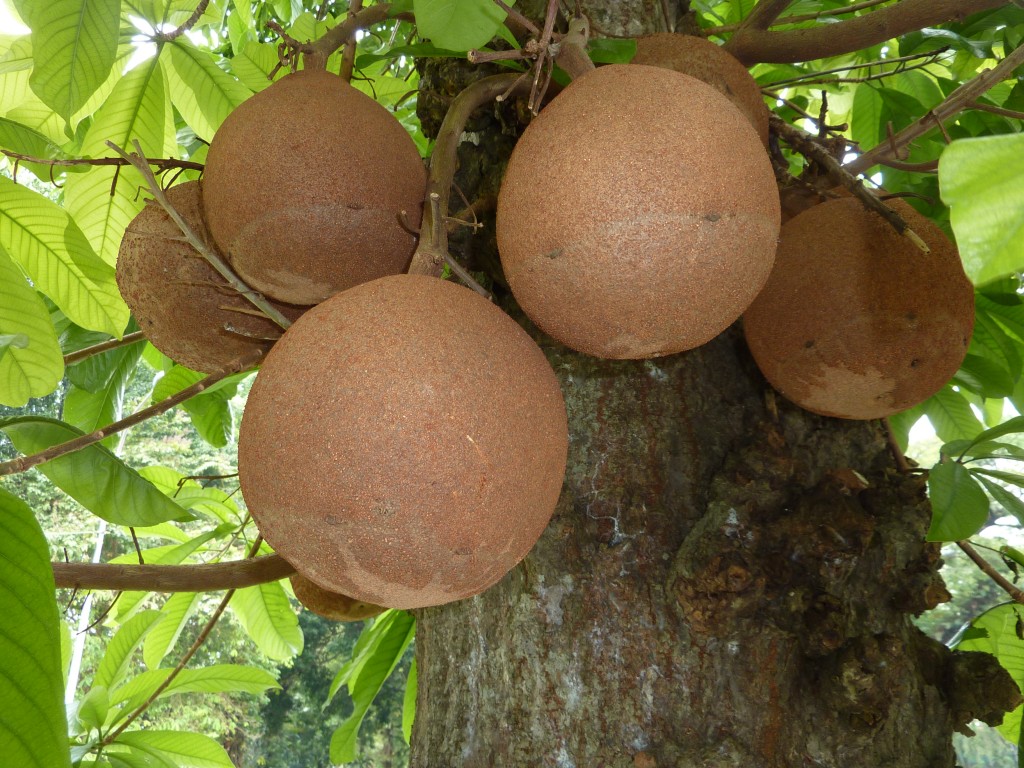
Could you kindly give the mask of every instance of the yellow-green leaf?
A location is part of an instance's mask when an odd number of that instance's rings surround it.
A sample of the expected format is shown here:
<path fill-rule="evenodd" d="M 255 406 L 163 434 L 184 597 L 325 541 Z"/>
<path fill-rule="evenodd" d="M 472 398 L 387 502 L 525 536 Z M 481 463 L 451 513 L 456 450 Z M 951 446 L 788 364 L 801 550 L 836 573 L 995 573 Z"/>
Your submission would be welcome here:
<path fill-rule="evenodd" d="M 229 113 L 251 95 L 251 91 L 230 75 L 219 68 L 209 52 L 197 49 L 180 38 L 169 46 L 169 65 L 165 69 L 170 89 L 171 100 L 187 123 L 200 138 L 209 141 Z"/>

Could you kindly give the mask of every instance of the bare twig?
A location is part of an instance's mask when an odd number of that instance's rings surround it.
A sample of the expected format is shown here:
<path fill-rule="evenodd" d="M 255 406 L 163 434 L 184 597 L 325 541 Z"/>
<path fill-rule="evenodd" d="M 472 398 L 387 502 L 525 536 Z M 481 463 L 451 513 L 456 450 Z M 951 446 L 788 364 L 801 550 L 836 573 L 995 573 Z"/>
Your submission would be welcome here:
<path fill-rule="evenodd" d="M 294 573 L 294 568 L 278 555 L 210 564 L 176 565 L 123 565 L 104 563 L 76 563 L 56 562 L 52 564 L 56 586 L 62 588 L 101 590 L 150 591 L 162 593 L 212 591 L 247 587 L 278 580 Z"/>
<path fill-rule="evenodd" d="M 186 32 L 192 29 L 205 12 L 209 4 L 209 0 L 201 0 L 192 15 L 179 27 L 168 33 L 158 32 L 152 36 L 153 42 L 172 42 Z"/>
<path fill-rule="evenodd" d="M 891 64 L 900 64 L 922 58 L 930 59 L 921 66 L 931 65 L 941 55 L 950 50 L 947 46 L 927 52 L 886 59 L 880 59 L 861 64 L 856 64 L 825 70 L 817 71 L 765 84 L 762 88 L 775 88 L 796 83 L 805 84 L 809 81 L 816 79 L 823 82 L 839 82 L 825 80 L 823 76 L 862 69 Z M 900 69 L 893 72 L 900 71 L 906 71 L 906 69 Z"/>
<path fill-rule="evenodd" d="M 971 105 L 984 93 L 1002 81 L 1012 76 L 1013 71 L 1024 63 L 1024 46 L 1020 46 L 1005 57 L 992 69 L 983 71 L 956 89 L 941 103 L 932 109 L 929 113 L 905 128 L 896 135 L 861 155 L 846 165 L 846 170 L 853 174 L 863 173 L 875 165 L 885 162 L 890 158 L 896 157 L 897 151 L 934 129 L 937 122 L 941 124 Z"/>
<path fill-rule="evenodd" d="M 391 7 L 387 2 L 367 7 L 352 15 L 326 33 L 323 37 L 312 43 L 300 45 L 298 49 L 304 54 L 304 62 L 307 67 L 314 68 L 324 68 L 327 58 L 335 51 L 347 43 L 354 35 L 356 31 L 367 28 L 390 17 Z"/>
<path fill-rule="evenodd" d="M 515 9 L 501 0 L 494 0 L 495 4 L 501 8 L 508 14 L 508 18 L 520 26 L 535 37 L 540 37 L 541 31 L 530 19 L 524 16 Z"/>
<path fill-rule="evenodd" d="M 776 115 L 770 114 L 770 125 L 773 131 L 804 156 L 820 164 L 828 173 L 833 182 L 846 188 L 868 209 L 876 212 L 885 218 L 897 232 L 909 238 L 917 248 L 926 253 L 930 250 L 921 238 L 911 229 L 900 215 L 888 207 L 863 186 L 863 182 L 849 173 L 829 151 L 808 134 L 798 128 L 787 123 Z"/>
<path fill-rule="evenodd" d="M 1016 120 L 1024 120 L 1024 112 L 1008 109 L 994 105 L 985 104 L 977 101 L 975 101 L 968 105 L 968 109 L 982 111 Z"/>
<path fill-rule="evenodd" d="M 809 28 L 778 31 L 751 29 L 739 29 L 724 47 L 744 64 L 749 66 L 755 63 L 786 63 L 812 60 L 857 51 L 913 31 L 986 10 L 995 9 L 1005 5 L 1005 0 L 903 0 L 899 3 L 836 23 Z"/>
<path fill-rule="evenodd" d="M 0 153 L 16 161 L 23 162 L 29 162 L 51 166 L 121 166 L 132 165 L 132 162 L 123 158 L 41 158 L 0 148 Z M 145 162 L 149 165 L 158 168 L 161 172 L 168 169 L 204 170 L 204 164 L 170 158 L 146 158 Z"/>
<path fill-rule="evenodd" d="M 421 231 L 430 234 L 421 237 L 408 270 L 410 274 L 440 275 L 448 253 L 448 243 L 446 221 L 452 186 L 458 163 L 457 151 L 467 120 L 476 109 L 513 90 L 523 94 L 531 83 L 516 72 L 483 78 L 464 89 L 452 102 L 439 130 L 431 160 L 429 177 Z"/>
<path fill-rule="evenodd" d="M 849 14 L 888 2 L 892 2 L 894 0 L 865 0 L 864 2 L 854 3 L 846 7 L 821 11 L 795 16 L 780 17 L 774 20 L 769 26 L 779 26 L 816 20 L 820 18 Z M 740 23 L 706 28 L 703 31 L 705 35 L 718 35 L 738 30 L 744 24 Z"/>
<path fill-rule="evenodd" d="M 210 388 L 215 384 L 231 375 L 255 366 L 262 357 L 264 351 L 260 350 L 247 355 L 228 367 L 222 372 L 210 375 L 189 387 L 161 401 L 102 428 L 69 441 L 52 446 L 40 452 L 0 463 L 0 476 L 15 474 L 97 443 L 109 436 L 120 432 L 168 410 Z"/>
<path fill-rule="evenodd" d="M 137 138 L 134 142 L 136 153 L 130 154 L 112 142 L 105 142 L 109 147 L 131 163 L 142 175 L 150 192 L 171 218 L 176 223 L 188 242 L 228 283 L 239 294 L 255 306 L 266 316 L 282 328 L 287 329 L 292 323 L 260 293 L 254 290 L 238 277 L 222 258 L 202 239 L 195 232 L 172 205 L 146 162 L 140 145 Z"/>
<path fill-rule="evenodd" d="M 961 549 L 977 566 L 986 575 L 1009 595 L 1014 602 L 1024 603 L 1024 592 L 1016 587 L 993 567 L 985 558 L 980 555 L 968 541 L 963 540 L 956 542 Z"/>
<path fill-rule="evenodd" d="M 187 664 L 207 639 L 210 633 L 226 609 L 236 590 L 231 588 L 226 594 L 191 646 L 182 657 L 176 666 L 148 698 L 133 711 L 119 727 L 106 735 L 100 743 L 100 747 L 110 744 L 155 702 L 162 692 L 168 688 L 173 680 L 182 672 Z M 257 537 L 247 556 L 252 559 L 262 543 L 262 535 Z"/>
<path fill-rule="evenodd" d="M 145 341 L 146 339 L 144 333 L 140 331 L 125 334 L 121 339 L 112 339 L 68 354 L 64 356 L 64 365 L 69 366 L 80 362 L 90 357 L 118 348 Z"/>

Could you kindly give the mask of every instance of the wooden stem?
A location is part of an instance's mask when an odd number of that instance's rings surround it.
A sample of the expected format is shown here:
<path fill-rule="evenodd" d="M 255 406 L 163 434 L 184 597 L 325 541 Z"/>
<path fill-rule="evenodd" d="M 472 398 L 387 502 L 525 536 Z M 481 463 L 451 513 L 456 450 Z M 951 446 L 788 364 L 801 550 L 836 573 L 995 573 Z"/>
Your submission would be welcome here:
<path fill-rule="evenodd" d="M 77 351 L 64 356 L 64 365 L 67 366 L 73 365 L 95 355 L 100 354 L 118 348 L 145 341 L 147 339 L 142 331 L 137 331 L 125 335 L 120 339 L 112 339 Z"/>
<path fill-rule="evenodd" d="M 52 566 L 57 587 L 84 590 L 149 591 L 163 593 L 213 591 L 242 588 L 279 580 L 294 574 L 294 568 L 277 554 L 256 558 L 212 564 L 178 565 L 126 565 L 103 563 L 76 563 L 54 562 Z"/>
<path fill-rule="evenodd" d="M 1010 596 L 1015 602 L 1024 604 L 1024 592 L 1016 587 L 993 567 L 985 558 L 980 555 L 968 541 L 963 540 L 956 542 L 960 548 L 978 567 L 984 573 Z"/>

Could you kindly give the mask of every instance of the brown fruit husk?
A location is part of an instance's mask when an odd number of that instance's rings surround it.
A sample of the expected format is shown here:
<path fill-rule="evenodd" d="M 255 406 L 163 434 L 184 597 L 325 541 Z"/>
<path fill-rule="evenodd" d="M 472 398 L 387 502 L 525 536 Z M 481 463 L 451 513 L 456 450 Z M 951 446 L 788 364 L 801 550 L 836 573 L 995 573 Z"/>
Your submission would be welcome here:
<path fill-rule="evenodd" d="M 603 358 L 647 358 L 675 353 L 704 344 L 737 319 L 764 284 L 772 265 L 780 223 L 779 198 L 770 162 L 748 122 L 724 96 L 701 81 L 667 69 L 632 64 L 604 66 L 574 81 L 548 105 L 524 132 L 513 152 L 500 190 L 497 214 L 497 242 L 506 277 L 520 306 L 544 331 L 573 349 Z"/>
<path fill-rule="evenodd" d="M 256 308 L 235 291 L 183 237 L 181 231 L 159 203 L 150 200 L 127 228 L 120 247 L 116 270 L 116 277 L 120 292 L 135 316 L 140 328 L 154 346 L 177 363 L 201 372 L 214 373 L 261 348 L 268 349 L 284 331 L 268 317 L 252 315 Z M 199 182 L 190 181 L 171 188 L 166 193 L 169 201 L 199 237 L 211 244 L 201 213 Z M 291 320 L 297 319 L 307 308 L 270 302 Z"/>
<path fill-rule="evenodd" d="M 917 404 L 934 394 L 953 376 L 966 354 L 974 323 L 974 291 L 963 270 L 957 250 L 938 227 L 901 200 L 887 201 L 932 250 L 926 255 L 876 213 L 867 211 L 857 199 L 841 198 L 815 205 L 783 226 L 775 265 L 767 285 L 744 315 L 745 335 L 757 364 L 773 387 L 802 408 L 824 415 L 852 419 L 872 419 L 891 415 Z"/>
<path fill-rule="evenodd" d="M 559 383 L 540 349 L 513 320 L 473 291 L 432 277 L 400 275 L 365 283 L 327 300 L 300 319 L 272 349 L 255 380 L 242 419 L 239 441 L 239 481 L 248 507 L 269 544 L 302 573 L 322 587 L 368 603 L 406 609 L 440 604 L 477 594 L 496 582 L 526 555 L 548 523 L 560 493 L 567 454 L 567 421 Z"/>
<path fill-rule="evenodd" d="M 322 70 L 306 70 L 287 75 L 242 104 L 222 123 L 209 148 L 203 180 L 205 213 L 211 234 L 238 274 L 250 285 L 277 300 L 295 304 L 313 304 L 354 285 L 406 269 L 414 249 L 426 183 L 426 172 L 411 137 L 389 111 L 336 75 Z"/>
<path fill-rule="evenodd" d="M 359 601 L 342 594 L 325 590 L 309 579 L 299 574 L 294 574 L 290 580 L 296 599 L 307 609 L 329 620 L 345 622 L 359 621 L 379 615 L 387 609 L 383 607 Z"/>

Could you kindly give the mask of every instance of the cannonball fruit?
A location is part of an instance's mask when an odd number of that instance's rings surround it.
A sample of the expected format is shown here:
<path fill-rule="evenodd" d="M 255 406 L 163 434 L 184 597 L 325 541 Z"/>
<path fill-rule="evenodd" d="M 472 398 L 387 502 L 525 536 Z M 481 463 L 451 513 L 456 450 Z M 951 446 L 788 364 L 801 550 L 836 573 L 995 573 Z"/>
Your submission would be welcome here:
<path fill-rule="evenodd" d="M 358 621 L 376 616 L 386 610 L 384 607 L 358 601 L 345 595 L 324 590 L 313 582 L 299 574 L 294 574 L 290 580 L 296 599 L 307 609 L 325 618 L 335 621 Z"/>
<path fill-rule="evenodd" d="M 520 306 L 541 329 L 573 349 L 603 358 L 649 358 L 687 350 L 709 341 L 739 317 L 766 281 L 773 261 L 780 223 L 779 198 L 770 162 L 750 122 L 719 91 L 689 76 L 668 69 L 632 64 L 601 67 L 573 81 L 528 127 L 514 149 L 499 194 L 496 237 L 506 278 Z"/>
<path fill-rule="evenodd" d="M 659 33 L 636 38 L 637 50 L 632 63 L 667 68 L 696 78 L 710 85 L 727 97 L 751 123 L 763 143 L 767 147 L 769 130 L 769 115 L 759 86 L 745 67 L 722 47 L 704 38 L 672 33 Z"/>
<path fill-rule="evenodd" d="M 272 320 L 252 313 L 258 312 L 251 303 L 236 292 L 183 237 L 177 225 L 157 202 L 151 200 L 129 225 L 122 240 L 116 268 L 116 277 L 120 292 L 135 316 L 140 328 L 152 344 L 177 363 L 201 372 L 217 372 L 238 359 L 261 348 L 268 348 L 282 331 Z M 198 236 L 211 243 L 201 215 L 199 183 L 192 181 L 173 187 L 166 192 L 169 201 Z M 290 319 L 295 320 L 306 308 L 270 302 Z"/>
<path fill-rule="evenodd" d="M 244 498 L 264 537 L 297 571 L 321 587 L 366 603 L 405 609 L 440 604 L 477 594 L 496 582 L 526 555 L 550 520 L 561 489 L 567 453 L 567 418 L 558 382 L 541 350 L 509 316 L 469 289 L 429 276 L 397 275 L 365 283 L 340 293 L 304 314 L 270 351 L 251 389 L 240 427 L 238 468 Z"/>
<path fill-rule="evenodd" d="M 856 198 L 839 198 L 816 205 L 795 217 L 783 227 L 776 262 L 767 285 L 744 315 L 745 334 L 754 359 L 772 386 L 800 407 L 823 415 L 854 419 L 877 419 L 906 409 L 930 397 L 954 375 L 966 353 L 974 321 L 973 289 L 964 272 L 956 249 L 938 227 L 900 200 L 888 202 L 932 250 L 922 253 L 909 238 L 899 235 L 881 215 L 866 210 Z"/>
<path fill-rule="evenodd" d="M 303 305 L 315 304 L 352 285 L 405 270 L 413 253 L 427 177 L 415 144 L 398 121 L 387 110 L 336 75 L 322 70 L 305 70 L 286 76 L 241 104 L 221 125 L 209 148 L 203 182 L 205 216 L 213 238 L 236 272 L 250 285 L 276 300 Z"/>

